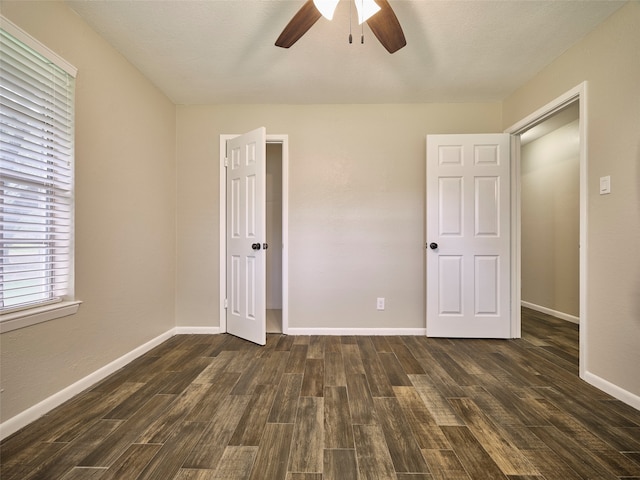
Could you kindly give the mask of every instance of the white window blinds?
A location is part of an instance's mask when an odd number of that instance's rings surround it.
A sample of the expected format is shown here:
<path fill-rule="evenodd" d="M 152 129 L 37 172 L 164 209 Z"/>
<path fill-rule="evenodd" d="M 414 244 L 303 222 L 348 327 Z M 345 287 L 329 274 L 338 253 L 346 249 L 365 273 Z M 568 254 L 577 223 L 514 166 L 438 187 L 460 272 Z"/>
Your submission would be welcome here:
<path fill-rule="evenodd" d="M 0 36 L 0 275 L 1 284 L 0 312 L 62 300 L 71 299 L 73 280 L 73 210 L 74 108 L 74 71 L 68 72 L 42 53 L 47 48 L 19 40 L 4 18 Z"/>

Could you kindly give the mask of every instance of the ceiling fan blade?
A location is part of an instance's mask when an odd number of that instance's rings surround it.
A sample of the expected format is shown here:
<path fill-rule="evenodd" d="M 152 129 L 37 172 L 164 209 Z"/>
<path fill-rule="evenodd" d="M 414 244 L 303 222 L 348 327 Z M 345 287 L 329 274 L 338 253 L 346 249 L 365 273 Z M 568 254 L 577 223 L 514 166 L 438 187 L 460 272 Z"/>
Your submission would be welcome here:
<path fill-rule="evenodd" d="M 290 47 L 301 38 L 322 15 L 315 6 L 312 0 L 307 0 L 306 2 L 294 16 L 286 26 L 274 44 L 285 49 Z"/>
<path fill-rule="evenodd" d="M 374 34 L 389 53 L 393 53 L 405 46 L 406 42 L 403 31 L 395 14 L 387 0 L 375 0 L 377 4 L 381 7 L 380 11 L 368 19 L 367 23 Z"/>

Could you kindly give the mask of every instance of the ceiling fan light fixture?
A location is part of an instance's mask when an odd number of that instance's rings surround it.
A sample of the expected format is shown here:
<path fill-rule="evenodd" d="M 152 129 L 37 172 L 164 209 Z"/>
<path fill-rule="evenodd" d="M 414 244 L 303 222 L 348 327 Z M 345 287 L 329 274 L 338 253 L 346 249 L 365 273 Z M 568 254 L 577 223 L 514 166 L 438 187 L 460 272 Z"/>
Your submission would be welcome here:
<path fill-rule="evenodd" d="M 358 23 L 361 24 L 366 21 L 376 13 L 382 9 L 374 0 L 354 0 L 356 6 L 358 17 Z"/>
<path fill-rule="evenodd" d="M 323 16 L 329 20 L 332 20 L 334 14 L 339 0 L 313 0 L 313 3 L 317 9 Z"/>

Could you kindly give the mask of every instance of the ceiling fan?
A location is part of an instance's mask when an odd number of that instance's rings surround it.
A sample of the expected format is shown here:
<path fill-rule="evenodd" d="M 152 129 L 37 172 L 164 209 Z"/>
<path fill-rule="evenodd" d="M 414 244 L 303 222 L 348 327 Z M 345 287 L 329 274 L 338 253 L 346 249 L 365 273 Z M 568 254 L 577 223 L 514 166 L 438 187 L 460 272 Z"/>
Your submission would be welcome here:
<path fill-rule="evenodd" d="M 406 42 L 403 31 L 395 14 L 387 0 L 354 0 L 358 11 L 359 24 L 366 22 L 376 37 L 389 53 L 393 53 L 405 46 Z M 331 20 L 339 0 L 307 0 L 286 26 L 274 44 L 283 48 L 289 48 L 301 38 L 315 23 L 322 16 Z"/>

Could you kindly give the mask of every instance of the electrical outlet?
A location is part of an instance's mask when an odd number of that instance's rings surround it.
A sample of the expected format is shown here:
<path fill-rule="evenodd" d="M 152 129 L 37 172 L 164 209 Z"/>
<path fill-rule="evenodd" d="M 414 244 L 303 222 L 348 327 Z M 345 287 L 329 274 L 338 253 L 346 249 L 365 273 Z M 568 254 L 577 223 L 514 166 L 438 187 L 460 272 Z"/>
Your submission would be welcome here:
<path fill-rule="evenodd" d="M 385 308 L 385 298 L 383 297 L 378 297 L 377 300 L 377 310 L 384 310 Z"/>

